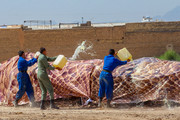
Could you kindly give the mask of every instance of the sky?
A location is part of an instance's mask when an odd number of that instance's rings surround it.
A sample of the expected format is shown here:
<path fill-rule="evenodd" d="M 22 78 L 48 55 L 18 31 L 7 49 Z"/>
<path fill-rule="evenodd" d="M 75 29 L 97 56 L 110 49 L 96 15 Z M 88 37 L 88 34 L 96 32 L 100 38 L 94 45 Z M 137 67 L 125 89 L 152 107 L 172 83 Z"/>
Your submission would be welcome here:
<path fill-rule="evenodd" d="M 85 22 L 86 21 L 91 21 L 94 23 L 117 22 L 137 22 L 141 21 L 143 16 L 156 16 L 160 15 L 161 16 L 163 15 L 174 8 L 180 5 L 180 0 L 0 0 L 0 25 L 5 24 L 9 25 L 12 24 L 23 24 L 24 19 L 25 20 L 53 20 L 54 23 L 66 23 L 81 22 L 83 17 Z"/>

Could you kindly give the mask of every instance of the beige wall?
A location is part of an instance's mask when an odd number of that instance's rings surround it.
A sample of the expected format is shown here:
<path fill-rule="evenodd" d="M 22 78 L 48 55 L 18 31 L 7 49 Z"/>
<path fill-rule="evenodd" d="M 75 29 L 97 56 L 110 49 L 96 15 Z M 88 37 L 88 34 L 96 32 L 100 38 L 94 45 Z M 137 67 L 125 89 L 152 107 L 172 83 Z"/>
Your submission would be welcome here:
<path fill-rule="evenodd" d="M 167 44 L 172 44 L 175 51 L 180 52 L 180 22 L 159 22 L 155 23 L 129 23 L 124 26 L 108 27 L 103 27 L 97 28 L 93 27 L 87 28 L 63 29 L 55 30 L 32 30 L 22 31 L 22 29 L 0 29 L 0 49 L 1 47 L 0 56 L 0 62 L 16 55 L 19 49 L 22 49 L 26 51 L 35 52 L 42 46 L 47 48 L 50 57 L 55 55 L 62 54 L 68 57 L 71 57 L 78 44 L 87 39 L 87 43 L 93 44 L 93 49 L 96 53 L 96 56 L 92 56 L 85 54 L 81 54 L 81 57 L 78 59 L 86 59 L 103 58 L 107 53 L 110 48 L 113 48 L 117 50 L 123 47 L 127 47 L 132 54 L 134 58 L 158 56 L 165 52 Z M 91 52 L 93 51 L 88 51 Z"/>
<path fill-rule="evenodd" d="M 23 49 L 24 33 L 22 30 L 23 29 L 0 29 L 0 61 L 2 61 L 10 58 L 16 55 L 17 55 L 18 50 Z"/>

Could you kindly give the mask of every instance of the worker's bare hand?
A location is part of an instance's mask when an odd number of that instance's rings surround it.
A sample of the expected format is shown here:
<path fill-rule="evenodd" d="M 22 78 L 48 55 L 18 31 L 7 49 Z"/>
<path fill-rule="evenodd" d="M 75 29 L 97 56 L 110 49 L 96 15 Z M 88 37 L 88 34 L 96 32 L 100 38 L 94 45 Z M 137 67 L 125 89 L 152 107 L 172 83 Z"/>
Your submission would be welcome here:
<path fill-rule="evenodd" d="M 127 62 L 130 62 L 132 60 L 128 59 L 127 58 Z"/>

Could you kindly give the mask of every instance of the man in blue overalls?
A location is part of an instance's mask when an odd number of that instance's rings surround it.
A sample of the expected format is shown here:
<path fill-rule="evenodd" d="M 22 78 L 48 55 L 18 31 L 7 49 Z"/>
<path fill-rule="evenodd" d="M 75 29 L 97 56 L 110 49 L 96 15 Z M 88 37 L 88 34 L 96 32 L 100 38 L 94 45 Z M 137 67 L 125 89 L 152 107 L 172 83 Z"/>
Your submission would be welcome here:
<path fill-rule="evenodd" d="M 125 61 L 121 61 L 114 57 L 116 54 L 115 55 L 115 51 L 114 49 L 110 49 L 109 51 L 109 55 L 107 56 L 105 56 L 104 60 L 104 64 L 103 69 L 100 75 L 99 82 L 99 95 L 98 93 L 99 98 L 99 102 L 98 106 L 100 107 L 102 106 L 101 104 L 102 100 L 106 93 L 107 103 L 107 107 L 110 107 L 110 103 L 113 97 L 113 87 L 114 83 L 113 79 L 112 72 L 116 67 L 122 65 L 127 64 L 127 61 L 128 61 L 129 62 L 130 60 Z"/>
<path fill-rule="evenodd" d="M 34 97 L 34 93 L 32 85 L 28 74 L 27 75 L 27 71 L 28 67 L 34 65 L 37 61 L 38 56 L 37 58 L 30 59 L 32 60 L 27 61 L 26 62 L 25 57 L 26 59 L 24 51 L 20 51 L 18 52 L 19 56 L 18 67 L 19 73 L 17 74 L 17 78 L 19 86 L 19 91 L 17 92 L 15 100 L 14 99 L 13 103 L 16 108 L 18 106 L 18 102 L 24 94 L 26 92 L 30 101 L 33 107 L 34 105 L 35 107 L 34 99 L 35 101 Z"/>

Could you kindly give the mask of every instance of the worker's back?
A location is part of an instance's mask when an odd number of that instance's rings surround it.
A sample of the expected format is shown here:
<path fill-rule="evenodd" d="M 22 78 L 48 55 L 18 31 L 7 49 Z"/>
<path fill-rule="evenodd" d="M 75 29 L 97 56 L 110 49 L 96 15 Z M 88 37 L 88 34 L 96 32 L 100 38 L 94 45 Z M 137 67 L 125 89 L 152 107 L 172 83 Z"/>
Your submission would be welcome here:
<path fill-rule="evenodd" d="M 28 65 L 27 67 L 26 60 L 24 58 L 20 57 L 19 58 L 18 63 L 17 67 L 18 65 L 18 70 L 21 71 L 27 71 Z"/>
<path fill-rule="evenodd" d="M 112 72 L 117 66 L 126 64 L 128 62 L 126 61 L 121 61 L 116 58 L 112 55 L 111 54 L 107 56 L 105 56 L 104 60 L 104 64 L 103 69 L 106 70 L 111 71 Z"/>

